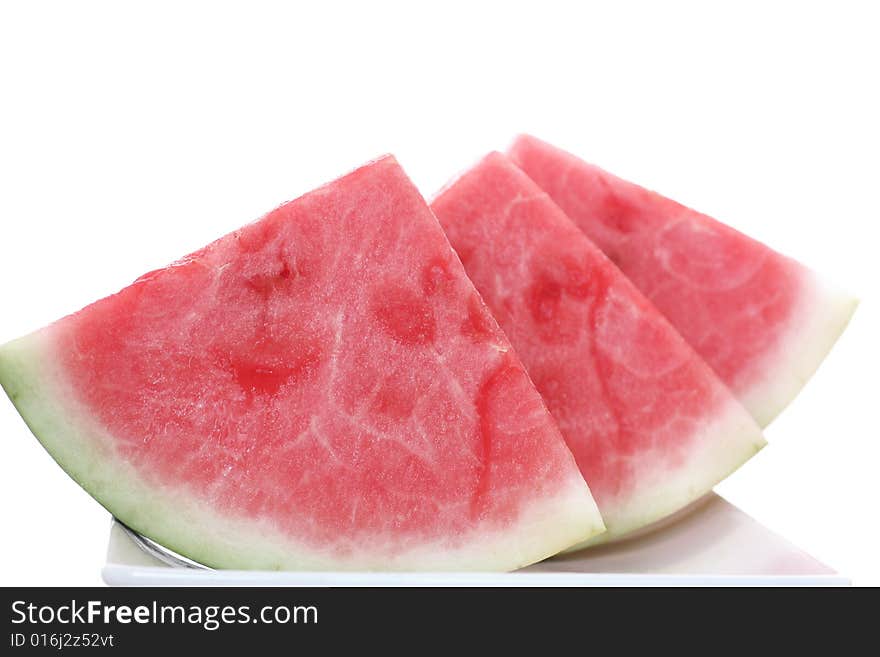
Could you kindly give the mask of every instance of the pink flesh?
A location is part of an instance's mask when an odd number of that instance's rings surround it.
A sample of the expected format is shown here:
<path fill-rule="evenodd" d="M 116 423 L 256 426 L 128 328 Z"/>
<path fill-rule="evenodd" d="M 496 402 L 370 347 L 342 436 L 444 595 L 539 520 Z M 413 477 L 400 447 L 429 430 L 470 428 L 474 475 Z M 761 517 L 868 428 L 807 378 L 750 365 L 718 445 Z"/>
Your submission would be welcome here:
<path fill-rule="evenodd" d="M 386 157 L 280 208 L 169 267 L 146 275 L 122 291 L 52 326 L 70 385 L 114 438 L 117 450 L 154 484 L 179 487 L 221 513 L 252 519 L 266 519 L 304 543 L 339 551 L 392 536 L 404 545 L 440 539 L 451 545 L 479 520 L 499 527 L 513 520 L 525 504 L 568 483 L 575 468 L 555 425 L 501 331 L 478 296 L 428 207 L 393 158 Z"/>
<path fill-rule="evenodd" d="M 626 499 L 640 484 L 638 472 L 671 470 L 685 462 L 687 453 L 699 447 L 698 428 L 732 400 L 720 381 L 630 282 L 527 176 L 502 155 L 494 152 L 441 193 L 431 205 L 469 274 L 516 349 L 558 423 L 601 510 Z"/>
<path fill-rule="evenodd" d="M 782 347 L 802 293 L 806 270 L 796 262 L 709 217 L 606 172 L 535 138 L 523 136 L 513 146 L 509 155 L 616 264 L 655 305 L 732 390 L 740 396 L 768 376 L 767 368 Z"/>

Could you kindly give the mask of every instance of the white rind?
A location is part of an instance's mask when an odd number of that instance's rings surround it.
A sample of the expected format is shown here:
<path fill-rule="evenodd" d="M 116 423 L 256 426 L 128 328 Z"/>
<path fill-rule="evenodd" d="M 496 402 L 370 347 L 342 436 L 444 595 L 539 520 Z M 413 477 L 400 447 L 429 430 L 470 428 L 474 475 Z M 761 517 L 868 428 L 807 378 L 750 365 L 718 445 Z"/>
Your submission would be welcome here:
<path fill-rule="evenodd" d="M 687 460 L 670 469 L 654 465 L 664 463 L 663 453 L 652 459 L 640 453 L 640 461 L 653 467 L 650 471 L 645 469 L 636 473 L 637 490 L 620 503 L 604 503 L 603 514 L 607 529 L 605 533 L 590 538 L 569 548 L 567 552 L 629 536 L 636 530 L 643 529 L 679 511 L 708 493 L 717 484 L 737 469 L 767 444 L 760 429 L 746 409 L 731 398 L 708 424 L 704 425 L 693 439 L 695 447 L 689 452 Z"/>
<path fill-rule="evenodd" d="M 287 570 L 508 571 L 539 561 L 604 530 L 598 510 L 572 459 L 571 480 L 563 483 L 555 496 L 536 499 L 530 507 L 522 510 L 518 519 L 504 528 L 475 526 L 466 536 L 403 546 L 393 543 L 392 537 L 353 547 L 343 552 L 310 548 L 264 521 L 218 515 L 188 491 L 152 483 L 114 450 L 113 440 L 77 402 L 71 390 L 67 390 L 56 359 L 52 358 L 50 328 L 0 347 L 0 382 L 32 431 L 62 468 L 115 516 L 140 533 L 173 550 L 205 565 L 235 569 Z"/>
<path fill-rule="evenodd" d="M 818 368 L 846 327 L 858 304 L 857 300 L 822 281 L 812 272 L 805 269 L 801 299 L 789 322 L 787 337 L 780 341 L 781 346 L 779 350 L 765 359 L 760 368 L 765 375 L 762 379 L 735 393 L 761 426 L 766 427 L 797 395 Z"/>

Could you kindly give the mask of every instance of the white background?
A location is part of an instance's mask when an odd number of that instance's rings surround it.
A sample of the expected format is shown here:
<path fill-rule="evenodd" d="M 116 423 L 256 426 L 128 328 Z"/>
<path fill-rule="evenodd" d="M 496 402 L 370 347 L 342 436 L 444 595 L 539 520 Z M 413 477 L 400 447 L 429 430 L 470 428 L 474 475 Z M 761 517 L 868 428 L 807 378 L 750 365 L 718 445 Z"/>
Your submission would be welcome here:
<path fill-rule="evenodd" d="M 880 275 L 880 21 L 871 2 L 601 3 L 446 2 L 431 3 L 288 3 L 284 7 L 244 1 L 236 9 L 220 3 L 8 2 L 0 7 L 0 343 L 15 338 L 113 291 L 314 186 L 390 150 L 427 196 L 487 150 L 504 147 L 516 132 L 529 131 L 731 224 L 822 272 L 863 299 L 848 331 L 800 397 L 766 432 L 771 445 L 720 487 L 721 494 L 859 584 L 880 584 L 880 431 L 877 420 Z M 98 584 L 109 522 L 106 512 L 65 476 L 29 433 L 5 397 L 0 400 L 0 584 Z"/>

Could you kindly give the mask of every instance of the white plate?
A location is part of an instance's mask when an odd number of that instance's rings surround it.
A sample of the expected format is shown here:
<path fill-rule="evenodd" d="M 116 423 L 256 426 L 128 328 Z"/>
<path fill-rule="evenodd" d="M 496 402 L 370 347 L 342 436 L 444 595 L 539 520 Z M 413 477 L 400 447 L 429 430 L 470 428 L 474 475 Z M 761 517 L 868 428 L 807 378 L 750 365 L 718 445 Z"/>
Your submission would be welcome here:
<path fill-rule="evenodd" d="M 769 530 L 716 494 L 710 494 L 680 517 L 649 533 L 613 544 L 553 558 L 511 573 L 276 572 L 252 571 L 204 570 L 171 566 L 146 553 L 116 521 L 111 528 L 107 562 L 102 573 L 105 582 L 112 586 L 505 586 L 734 586 L 752 585 L 843 586 L 850 584 L 849 580 Z"/>

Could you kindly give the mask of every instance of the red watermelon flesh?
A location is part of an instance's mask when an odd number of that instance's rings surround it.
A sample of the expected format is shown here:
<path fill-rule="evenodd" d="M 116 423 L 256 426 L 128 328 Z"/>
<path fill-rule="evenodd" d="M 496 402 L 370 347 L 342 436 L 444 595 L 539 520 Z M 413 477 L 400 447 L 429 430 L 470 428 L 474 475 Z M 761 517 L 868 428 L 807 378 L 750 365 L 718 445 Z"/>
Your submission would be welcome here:
<path fill-rule="evenodd" d="M 520 136 L 508 154 L 608 256 L 658 308 L 731 389 L 764 427 L 794 398 L 819 365 L 846 326 L 857 302 L 822 282 L 806 267 L 721 223 L 662 196 L 614 176 L 534 137 Z"/>
<path fill-rule="evenodd" d="M 624 535 L 676 511 L 703 494 L 760 449 L 765 443 L 755 422 L 711 370 L 635 287 L 528 177 L 502 154 L 492 153 L 445 189 L 431 205 L 470 276 L 513 344 L 550 409 L 593 492 L 608 529 L 598 540 Z"/>
<path fill-rule="evenodd" d="M 513 350 L 473 287 L 429 208 L 390 155 L 285 205 L 166 268 L 145 275 L 129 287 L 35 333 L 0 348 L 0 381 L 37 437 L 64 469 L 117 517 L 140 532 L 193 559 L 215 567 L 281 569 L 512 569 L 551 555 L 602 530 L 602 520 L 568 449 Z"/>

